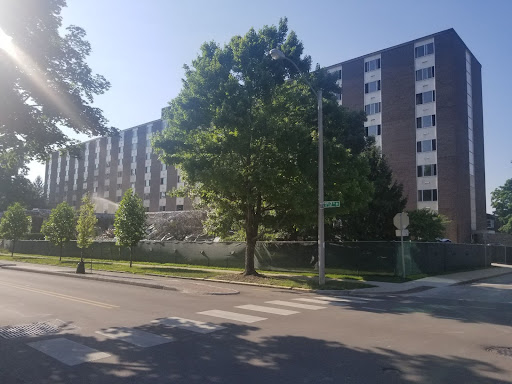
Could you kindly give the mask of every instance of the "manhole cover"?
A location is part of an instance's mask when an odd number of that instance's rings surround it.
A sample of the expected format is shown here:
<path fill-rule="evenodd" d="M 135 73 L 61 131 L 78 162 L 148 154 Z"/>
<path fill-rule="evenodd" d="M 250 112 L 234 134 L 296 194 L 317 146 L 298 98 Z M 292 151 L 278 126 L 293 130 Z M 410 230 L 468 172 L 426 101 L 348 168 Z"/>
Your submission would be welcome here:
<path fill-rule="evenodd" d="M 512 348 L 510 347 L 489 347 L 485 349 L 487 350 L 486 351 L 498 354 L 499 355 L 510 357 L 512 357 Z"/>
<path fill-rule="evenodd" d="M 56 321 L 39 322 L 28 324 L 13 326 L 0 327 L 0 336 L 6 339 L 12 339 L 21 337 L 36 336 L 59 332 L 60 328 L 66 324 L 59 320 L 54 320 Z"/>

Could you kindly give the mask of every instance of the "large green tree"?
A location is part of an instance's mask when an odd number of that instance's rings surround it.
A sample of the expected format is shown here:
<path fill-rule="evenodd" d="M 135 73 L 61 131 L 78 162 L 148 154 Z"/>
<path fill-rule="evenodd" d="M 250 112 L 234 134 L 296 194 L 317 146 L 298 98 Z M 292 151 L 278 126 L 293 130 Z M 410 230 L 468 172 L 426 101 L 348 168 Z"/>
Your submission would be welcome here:
<path fill-rule="evenodd" d="M 508 179 L 503 186 L 496 188 L 491 194 L 491 204 L 494 209 L 494 214 L 496 215 L 500 225 L 499 230 L 503 232 L 512 234 L 512 179 Z"/>
<path fill-rule="evenodd" d="M 145 237 L 146 233 L 146 213 L 141 198 L 135 194 L 131 188 L 125 192 L 117 210 L 115 214 L 114 231 L 117 245 L 122 246 L 129 247 L 130 253 L 130 267 L 132 267 L 132 255 L 133 247 L 137 245 L 139 241 Z"/>
<path fill-rule="evenodd" d="M 341 223 L 333 233 L 337 237 L 347 240 L 357 240 L 361 241 L 368 240 L 395 240 L 395 228 L 393 224 L 393 218 L 397 213 L 402 212 L 406 205 L 407 200 L 402 196 L 403 186 L 393 179 L 392 172 L 379 148 L 373 144 L 373 140 L 369 140 L 369 146 L 365 153 L 370 165 L 370 172 L 369 179 L 372 183 L 374 188 L 374 192 L 371 200 L 367 206 L 360 210 L 342 218 Z"/>
<path fill-rule="evenodd" d="M 63 29 L 61 11 L 66 5 L 66 0 L 0 0 L 0 167 L 8 171 L 0 172 L 0 200 L 13 200 L 12 196 L 6 194 L 31 187 L 19 179 L 24 179 L 23 170 L 28 161 L 35 159 L 44 161 L 53 150 L 77 144 L 67 136 L 64 129 L 96 136 L 103 136 L 112 132 L 100 109 L 92 106 L 94 96 L 104 93 L 111 86 L 103 76 L 94 74 L 86 61 L 91 51 L 91 46 L 85 39 L 85 31 L 75 25 Z"/>
<path fill-rule="evenodd" d="M 23 237 L 29 231 L 30 223 L 30 217 L 26 215 L 24 207 L 19 203 L 15 203 L 10 205 L 3 215 L 0 222 L 0 237 L 11 240 L 12 242 L 11 256 L 13 257 L 16 241 Z"/>
<path fill-rule="evenodd" d="M 51 243 L 60 247 L 60 261 L 62 258 L 63 245 L 71 240 L 75 236 L 76 218 L 74 209 L 66 202 L 61 202 L 57 207 L 52 210 L 48 219 L 42 224 L 41 232 L 45 235 L 45 239 L 51 242 Z"/>
<path fill-rule="evenodd" d="M 91 200 L 87 193 L 82 199 L 82 203 L 80 207 L 79 214 L 76 227 L 77 235 L 77 245 L 81 250 L 81 263 L 83 263 L 83 250 L 89 248 L 92 243 L 93 243 L 95 235 L 95 227 L 97 222 L 97 218 L 94 209 L 94 205 Z"/>
<path fill-rule="evenodd" d="M 256 241 L 266 233 L 276 231 L 284 227 L 315 226 L 317 211 L 317 159 L 318 155 L 317 100 L 307 84 L 307 80 L 317 89 L 322 88 L 324 93 L 325 167 L 325 200 L 342 200 L 341 208 L 326 211 L 327 216 L 354 211 L 367 203 L 372 188 L 367 179 L 369 168 L 366 159 L 361 154 L 365 146 L 363 131 L 364 113 L 348 112 L 338 105 L 334 93 L 341 92 L 334 77 L 319 69 L 310 74 L 310 56 L 303 56 L 303 46 L 294 32 L 288 33 L 287 20 L 283 18 L 278 27 L 266 26 L 257 32 L 253 28 L 244 36 L 235 36 L 223 48 L 212 42 L 203 44 L 200 55 L 186 68 L 182 91 L 171 103 L 166 112 L 167 128 L 153 143 L 164 161 L 181 169 L 188 188 L 185 192 L 192 197 L 199 197 L 201 204 L 209 209 L 207 224 L 209 232 L 225 236 L 233 232 L 241 233 L 246 242 L 245 274 L 255 274 L 254 255 Z M 268 53 L 273 48 L 279 48 L 305 75 L 299 74 L 294 65 L 286 60 L 274 61 Z"/>

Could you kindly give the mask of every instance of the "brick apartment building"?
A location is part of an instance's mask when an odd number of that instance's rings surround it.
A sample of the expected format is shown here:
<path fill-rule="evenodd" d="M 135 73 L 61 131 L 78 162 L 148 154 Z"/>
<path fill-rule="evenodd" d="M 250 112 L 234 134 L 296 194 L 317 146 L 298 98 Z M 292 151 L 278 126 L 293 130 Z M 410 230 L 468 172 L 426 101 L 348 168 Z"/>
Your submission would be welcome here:
<path fill-rule="evenodd" d="M 486 231 L 486 206 L 481 65 L 454 30 L 450 29 L 328 67 L 329 71 L 336 72 L 342 89 L 339 99 L 341 104 L 351 109 L 365 110 L 368 116 L 365 126 L 366 134 L 374 136 L 393 171 L 394 176 L 404 187 L 404 194 L 408 200 L 406 209 L 429 208 L 447 216 L 451 220 L 446 236 L 456 242 L 470 242 L 473 234 Z"/>
<path fill-rule="evenodd" d="M 116 203 L 120 201 L 124 192 L 129 188 L 133 188 L 138 195 L 143 198 L 143 203 L 147 211 L 170 211 L 191 209 L 191 205 L 188 199 L 167 196 L 166 192 L 183 185 L 177 168 L 165 166 L 153 152 L 150 145 L 151 135 L 162 130 L 162 120 L 156 120 L 151 122 L 121 131 L 118 136 L 97 138 L 83 143 L 83 150 L 81 158 L 75 158 L 55 151 L 46 164 L 45 191 L 50 208 L 63 201 L 75 207 L 80 206 L 82 196 L 87 192 L 91 193 L 97 212 L 114 213 L 117 208 Z"/>
<path fill-rule="evenodd" d="M 339 96 L 339 103 L 351 109 L 365 110 L 368 116 L 365 126 L 365 133 L 374 137 L 393 170 L 394 176 L 404 187 L 404 195 L 408 198 L 407 209 L 429 208 L 447 216 L 451 220 L 446 236 L 456 242 L 470 242 L 473 234 L 486 231 L 486 209 L 481 66 L 454 30 L 450 29 L 432 35 L 330 66 L 328 70 L 337 73 L 342 92 Z M 191 203 L 187 199 L 166 197 L 165 192 L 181 185 L 179 172 L 173 167 L 165 167 L 152 152 L 148 142 L 152 134 L 162 129 L 161 119 L 122 131 L 118 137 L 94 139 L 84 143 L 84 154 L 80 160 L 55 152 L 47 163 L 45 182 L 46 194 L 51 207 L 63 200 L 78 207 L 82 195 L 87 191 L 93 194 L 98 212 L 113 212 L 125 189 L 132 187 L 141 196 L 148 211 L 191 209 Z"/>

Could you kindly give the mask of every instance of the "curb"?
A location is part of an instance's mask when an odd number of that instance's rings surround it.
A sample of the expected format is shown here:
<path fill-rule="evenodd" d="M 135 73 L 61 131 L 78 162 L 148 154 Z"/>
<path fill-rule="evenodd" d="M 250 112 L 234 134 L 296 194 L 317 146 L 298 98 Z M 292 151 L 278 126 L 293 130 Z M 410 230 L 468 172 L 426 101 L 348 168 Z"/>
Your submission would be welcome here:
<path fill-rule="evenodd" d="M 460 285 L 471 284 L 471 283 L 483 280 L 490 279 L 496 277 L 504 276 L 505 275 L 512 274 L 512 270 L 498 274 L 490 276 L 476 278 L 460 282 L 451 285 L 457 286 Z"/>

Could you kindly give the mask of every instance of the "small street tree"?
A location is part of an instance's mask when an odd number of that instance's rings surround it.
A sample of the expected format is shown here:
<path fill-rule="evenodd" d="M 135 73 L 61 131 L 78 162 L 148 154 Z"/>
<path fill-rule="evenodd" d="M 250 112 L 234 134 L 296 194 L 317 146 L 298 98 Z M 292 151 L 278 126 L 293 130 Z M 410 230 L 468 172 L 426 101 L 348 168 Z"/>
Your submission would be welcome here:
<path fill-rule="evenodd" d="M 145 237 L 146 223 L 146 215 L 142 200 L 130 188 L 124 194 L 115 215 L 114 228 L 114 233 L 117 240 L 116 245 L 129 247 L 130 253 L 130 267 L 132 267 L 132 248 L 137 245 L 139 241 Z"/>
<path fill-rule="evenodd" d="M 45 236 L 45 239 L 51 242 L 51 243 L 60 247 L 60 262 L 62 259 L 62 255 L 63 245 L 71 240 L 75 234 L 76 220 L 74 209 L 66 202 L 61 202 L 56 208 L 52 210 L 48 220 L 45 221 L 42 226 L 41 231 Z"/>
<path fill-rule="evenodd" d="M 95 233 L 95 227 L 97 220 L 94 209 L 94 205 L 91 200 L 88 194 L 83 197 L 82 202 L 80 209 L 76 228 L 77 234 L 77 245 L 81 250 L 81 259 L 80 263 L 84 264 L 83 263 L 83 252 L 84 248 L 88 248 L 92 243 L 94 239 Z"/>
<path fill-rule="evenodd" d="M 499 231 L 507 233 L 512 234 L 512 179 L 508 179 L 503 186 L 496 188 L 491 194 L 491 204 L 494 209 L 494 213 L 497 217 L 499 224 L 500 224 Z"/>
<path fill-rule="evenodd" d="M 408 212 L 410 222 L 408 229 L 411 237 L 417 240 L 424 241 L 436 241 L 436 239 L 444 237 L 445 230 L 449 221 L 446 217 L 434 211 L 425 208 L 411 211 Z"/>
<path fill-rule="evenodd" d="M 12 242 L 11 256 L 13 256 L 15 247 L 16 241 L 24 236 L 29 231 L 30 221 L 30 217 L 26 215 L 24 207 L 18 202 L 9 206 L 7 210 L 2 217 L 0 224 L 0 237 L 11 240 Z"/>

